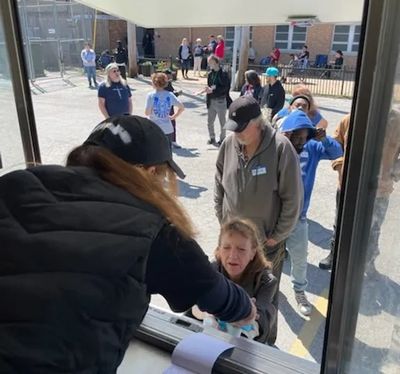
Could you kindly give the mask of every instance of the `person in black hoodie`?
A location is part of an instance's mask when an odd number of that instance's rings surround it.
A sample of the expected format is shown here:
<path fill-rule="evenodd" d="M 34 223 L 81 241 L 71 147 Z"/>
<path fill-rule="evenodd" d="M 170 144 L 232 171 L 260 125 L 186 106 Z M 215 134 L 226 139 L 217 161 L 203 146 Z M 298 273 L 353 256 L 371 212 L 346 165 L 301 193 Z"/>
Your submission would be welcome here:
<path fill-rule="evenodd" d="M 127 49 L 123 47 L 122 43 L 119 39 L 117 42 L 117 47 L 115 55 L 115 62 L 118 66 L 121 73 L 121 75 L 126 81 L 126 68 L 128 64 L 128 54 Z"/>
<path fill-rule="evenodd" d="M 194 239 L 194 229 L 187 214 L 179 204 L 171 189 L 176 183 L 175 173 L 181 178 L 185 175 L 173 160 L 168 140 L 158 126 L 147 119 L 137 116 L 116 116 L 100 123 L 85 142 L 68 155 L 67 166 L 41 166 L 9 173 L 0 178 L 0 290 L 2 301 L 0 312 L 0 368 L 2 373 L 27 373 L 31 374 L 64 373 L 84 374 L 115 373 L 135 332 L 145 315 L 150 299 L 150 294 L 159 293 L 165 297 L 174 311 L 184 311 L 197 303 L 204 310 L 224 320 L 247 324 L 253 322 L 257 311 L 244 290 L 213 270 L 206 256 Z"/>

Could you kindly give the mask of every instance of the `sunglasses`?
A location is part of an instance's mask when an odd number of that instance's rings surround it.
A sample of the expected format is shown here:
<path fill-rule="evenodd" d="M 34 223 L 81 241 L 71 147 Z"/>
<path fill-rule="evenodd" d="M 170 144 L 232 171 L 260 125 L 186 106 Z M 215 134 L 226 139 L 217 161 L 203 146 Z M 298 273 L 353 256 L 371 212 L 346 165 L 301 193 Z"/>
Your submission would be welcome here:
<path fill-rule="evenodd" d="M 113 73 L 118 73 L 121 71 L 118 69 L 114 69 L 110 71 Z"/>

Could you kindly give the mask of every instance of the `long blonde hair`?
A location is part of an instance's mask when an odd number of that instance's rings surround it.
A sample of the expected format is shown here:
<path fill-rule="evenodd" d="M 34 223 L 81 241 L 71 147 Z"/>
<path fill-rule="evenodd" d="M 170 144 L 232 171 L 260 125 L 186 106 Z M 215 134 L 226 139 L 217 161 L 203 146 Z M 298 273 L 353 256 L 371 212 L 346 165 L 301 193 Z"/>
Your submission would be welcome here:
<path fill-rule="evenodd" d="M 170 223 L 174 225 L 183 236 L 188 239 L 194 238 L 195 232 L 193 225 L 189 216 L 176 198 L 177 187 L 175 174 L 167 164 L 155 165 L 157 177 L 149 173 L 143 165 L 133 165 L 124 161 L 108 150 L 99 146 L 93 145 L 81 145 L 71 151 L 67 158 L 67 166 L 85 166 L 96 170 L 101 178 L 113 185 L 117 186 L 156 208 Z"/>
<path fill-rule="evenodd" d="M 268 262 L 264 254 L 262 242 L 256 225 L 250 220 L 238 218 L 234 218 L 221 226 L 218 242 L 218 246 L 214 253 L 217 262 L 221 263 L 219 249 L 221 245 L 223 235 L 227 233 L 237 233 L 251 241 L 252 248 L 255 252 L 255 255 L 252 261 L 251 260 L 243 272 L 238 283 L 239 285 L 243 285 L 261 274 L 263 270 L 272 268 L 271 263 Z"/>

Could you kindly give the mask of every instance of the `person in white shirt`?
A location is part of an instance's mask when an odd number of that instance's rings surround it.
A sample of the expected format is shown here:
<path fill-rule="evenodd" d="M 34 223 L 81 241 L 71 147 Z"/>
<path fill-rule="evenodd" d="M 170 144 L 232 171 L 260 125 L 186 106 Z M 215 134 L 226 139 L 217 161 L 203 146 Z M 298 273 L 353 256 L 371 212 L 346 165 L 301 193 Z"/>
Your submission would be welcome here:
<path fill-rule="evenodd" d="M 184 110 L 184 106 L 180 100 L 171 92 L 165 90 L 168 84 L 168 76 L 164 73 L 156 73 L 152 75 L 152 81 L 155 91 L 148 94 L 146 100 L 145 115 L 152 121 L 158 125 L 170 141 L 172 145 L 174 129 L 171 121 L 177 118 Z M 172 106 L 176 107 L 177 111 L 172 115 L 169 114 Z"/>

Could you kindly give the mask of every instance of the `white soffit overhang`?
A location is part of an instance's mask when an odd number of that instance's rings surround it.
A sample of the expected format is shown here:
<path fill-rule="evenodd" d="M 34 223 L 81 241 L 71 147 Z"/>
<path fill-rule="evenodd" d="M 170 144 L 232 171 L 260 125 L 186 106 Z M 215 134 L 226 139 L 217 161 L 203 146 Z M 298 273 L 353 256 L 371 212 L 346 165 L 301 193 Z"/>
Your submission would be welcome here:
<path fill-rule="evenodd" d="M 77 0 L 81 3 L 93 8 L 137 24 L 139 26 L 151 28 L 174 27 L 192 27 L 242 25 L 262 25 L 282 23 L 286 22 L 290 16 L 298 16 L 306 18 L 316 16 L 319 22 L 328 23 L 361 23 L 364 0 L 198 0 L 96 0 Z"/>

